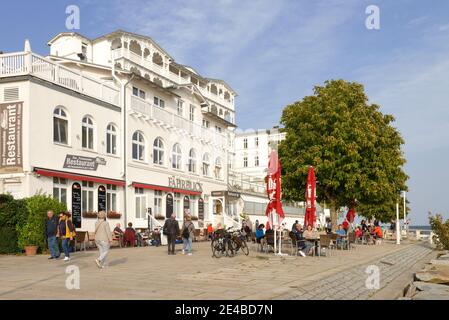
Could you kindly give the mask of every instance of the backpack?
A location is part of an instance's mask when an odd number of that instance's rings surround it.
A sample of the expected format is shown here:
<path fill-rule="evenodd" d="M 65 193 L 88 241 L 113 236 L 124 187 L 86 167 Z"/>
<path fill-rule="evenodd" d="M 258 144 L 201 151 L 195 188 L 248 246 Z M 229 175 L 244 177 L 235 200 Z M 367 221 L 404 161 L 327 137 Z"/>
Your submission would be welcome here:
<path fill-rule="evenodd" d="M 168 219 L 164 224 L 163 229 L 163 235 L 166 235 L 167 237 L 168 233 L 168 224 L 170 223 Z"/>
<path fill-rule="evenodd" d="M 190 232 L 189 230 L 190 224 L 189 224 L 185 226 L 182 233 L 182 237 L 188 239 L 190 238 Z"/>

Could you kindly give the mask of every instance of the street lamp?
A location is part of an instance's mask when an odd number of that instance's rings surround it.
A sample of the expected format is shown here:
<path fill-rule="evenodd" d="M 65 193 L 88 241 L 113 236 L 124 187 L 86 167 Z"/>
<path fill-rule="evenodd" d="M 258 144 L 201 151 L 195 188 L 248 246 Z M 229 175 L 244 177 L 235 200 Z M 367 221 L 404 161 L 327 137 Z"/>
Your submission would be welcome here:
<path fill-rule="evenodd" d="M 407 227 L 406 206 L 406 191 L 402 191 L 403 198 L 403 202 L 404 218 L 404 228 L 407 233 Z"/>
<path fill-rule="evenodd" d="M 400 245 L 401 236 L 399 214 L 399 203 L 397 200 L 396 207 L 396 244 Z"/>

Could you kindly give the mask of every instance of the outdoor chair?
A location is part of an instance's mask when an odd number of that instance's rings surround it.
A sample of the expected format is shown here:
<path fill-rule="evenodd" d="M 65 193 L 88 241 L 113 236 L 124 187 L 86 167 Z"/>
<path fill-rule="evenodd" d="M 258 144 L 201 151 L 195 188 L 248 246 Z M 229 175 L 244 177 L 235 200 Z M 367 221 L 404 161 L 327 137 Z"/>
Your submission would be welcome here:
<path fill-rule="evenodd" d="M 321 254 L 321 250 L 324 249 L 326 253 L 326 258 L 328 255 L 332 255 L 332 251 L 331 251 L 334 247 L 334 245 L 331 239 L 331 236 L 326 234 L 327 235 L 321 235 L 320 238 L 319 247 L 320 245 L 320 256 Z"/>
<path fill-rule="evenodd" d="M 202 230 L 198 229 L 195 229 L 194 232 L 194 236 L 193 240 L 194 242 L 198 242 L 200 239 L 200 231 Z"/>
<path fill-rule="evenodd" d="M 86 244 L 87 240 L 86 238 L 87 232 L 85 231 L 79 231 L 76 233 L 75 240 L 75 244 L 74 249 L 76 252 L 76 245 L 79 244 L 80 246 L 80 251 L 84 250 L 85 252 L 86 250 Z"/>
<path fill-rule="evenodd" d="M 114 232 L 112 232 L 112 236 L 113 244 L 114 244 L 119 247 L 122 248 L 123 246 L 123 236 L 122 234 L 118 234 Z"/>
<path fill-rule="evenodd" d="M 350 232 L 348 235 L 348 240 L 347 242 L 348 250 L 352 250 L 350 249 L 355 247 L 352 246 L 353 243 L 354 245 L 356 241 L 355 234 L 354 232 Z"/>
<path fill-rule="evenodd" d="M 88 232 L 88 248 L 91 249 L 89 248 L 94 248 L 96 247 L 95 240 L 95 233 L 93 232 Z"/>
<path fill-rule="evenodd" d="M 265 233 L 265 253 L 268 253 L 269 247 L 272 247 L 274 251 L 274 241 L 275 241 L 274 237 L 274 233 Z"/>
<path fill-rule="evenodd" d="M 297 240 L 296 235 L 292 232 L 290 232 L 289 235 L 291 242 L 291 247 L 292 250 L 291 253 L 292 256 L 294 252 L 296 256 L 298 255 L 298 251 L 301 243 L 304 243 L 305 240 Z"/>

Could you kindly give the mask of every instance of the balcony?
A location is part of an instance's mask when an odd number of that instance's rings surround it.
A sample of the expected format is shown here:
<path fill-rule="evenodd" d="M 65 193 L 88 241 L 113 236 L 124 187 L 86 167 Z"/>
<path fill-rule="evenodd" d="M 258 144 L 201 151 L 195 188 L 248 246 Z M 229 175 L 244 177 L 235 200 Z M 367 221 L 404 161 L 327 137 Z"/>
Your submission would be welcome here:
<path fill-rule="evenodd" d="M 132 112 L 147 118 L 147 119 L 159 124 L 179 131 L 179 132 L 206 143 L 210 143 L 218 147 L 224 148 L 228 147 L 226 135 L 219 133 L 212 129 L 203 127 L 198 124 L 188 120 L 171 112 L 164 108 L 161 108 L 147 101 L 135 96 L 131 96 L 131 108 Z"/>
<path fill-rule="evenodd" d="M 266 195 L 266 184 L 262 182 L 258 181 L 253 177 L 243 174 L 232 171 L 230 171 L 228 181 L 229 186 L 232 191 L 245 192 L 251 193 L 259 195 Z"/>
<path fill-rule="evenodd" d="M 120 59 L 126 59 L 132 62 L 136 65 L 141 67 L 155 74 L 156 76 L 165 78 L 169 80 L 175 84 L 181 85 L 189 83 L 189 79 L 183 77 L 182 78 L 180 74 L 176 74 L 149 60 L 127 49 L 120 48 L 112 50 L 112 57 L 114 61 Z M 128 66 L 130 65 L 124 65 L 125 69 L 129 69 Z M 147 71 L 141 71 L 143 76 Z"/>
<path fill-rule="evenodd" d="M 24 75 L 31 75 L 69 89 L 95 98 L 111 104 L 118 105 L 119 99 L 119 90 L 110 84 L 104 83 L 92 77 L 87 76 L 55 63 L 31 52 L 15 52 L 17 53 L 0 54 L 0 77 L 10 77 Z"/>

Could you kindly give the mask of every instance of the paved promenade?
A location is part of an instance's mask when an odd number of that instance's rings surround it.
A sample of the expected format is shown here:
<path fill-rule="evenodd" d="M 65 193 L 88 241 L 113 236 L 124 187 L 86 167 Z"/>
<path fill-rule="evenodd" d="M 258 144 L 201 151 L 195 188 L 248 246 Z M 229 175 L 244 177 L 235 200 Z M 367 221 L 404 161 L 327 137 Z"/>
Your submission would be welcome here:
<path fill-rule="evenodd" d="M 413 243 L 398 245 L 387 243 L 376 246 L 356 246 L 355 250 L 347 251 L 335 251 L 332 257 L 277 257 L 272 254 L 257 253 L 252 250 L 249 256 L 240 255 L 233 258 L 211 258 L 210 243 L 194 243 L 194 255 L 184 256 L 179 253 L 175 256 L 166 256 L 166 247 L 155 247 L 112 249 L 109 259 L 111 266 L 102 270 L 98 269 L 94 262 L 97 252 L 91 251 L 74 254 L 70 262 L 47 260 L 47 256 L 26 257 L 22 256 L 0 256 L 0 299 L 197 299 L 368 299 L 380 291 L 373 289 L 366 289 L 365 282 L 368 276 L 365 272 L 367 266 L 374 265 L 378 266 L 380 271 L 380 289 L 386 288 L 405 272 L 418 268 L 418 263 L 431 260 L 434 254 L 425 244 Z M 66 269 L 69 265 L 78 267 L 80 274 L 80 289 L 66 289 Z M 387 296 L 383 298 L 395 298 Z"/>

